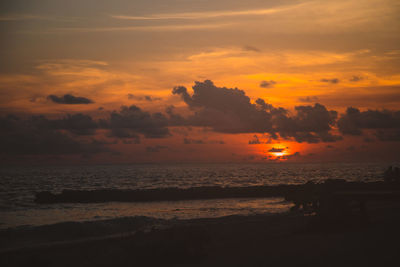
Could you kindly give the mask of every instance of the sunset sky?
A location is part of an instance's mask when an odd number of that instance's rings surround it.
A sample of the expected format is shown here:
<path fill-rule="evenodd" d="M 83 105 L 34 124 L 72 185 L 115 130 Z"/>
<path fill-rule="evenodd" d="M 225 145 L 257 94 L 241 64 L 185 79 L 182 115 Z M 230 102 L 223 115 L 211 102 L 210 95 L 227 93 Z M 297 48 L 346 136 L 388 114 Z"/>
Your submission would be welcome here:
<path fill-rule="evenodd" d="M 113 0 L 42 0 L 38 1 L 5 0 L 0 2 L 0 158 L 2 162 L 101 163 L 185 162 L 295 162 L 400 160 L 400 0 L 339 0 L 335 1 L 209 0 Z"/>

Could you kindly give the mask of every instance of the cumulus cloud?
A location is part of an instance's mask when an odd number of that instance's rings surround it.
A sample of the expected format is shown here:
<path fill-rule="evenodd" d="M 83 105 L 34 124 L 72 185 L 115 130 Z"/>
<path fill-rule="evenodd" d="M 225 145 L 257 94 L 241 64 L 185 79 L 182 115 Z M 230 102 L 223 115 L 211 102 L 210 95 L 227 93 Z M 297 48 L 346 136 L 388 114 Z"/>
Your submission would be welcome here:
<path fill-rule="evenodd" d="M 13 115 L 4 117 L 0 117 L 0 154 L 7 155 L 34 155 L 38 154 L 42 155 L 83 154 L 97 153 L 110 151 L 106 146 L 112 143 L 97 140 L 93 138 L 96 134 L 96 129 L 108 129 L 108 137 L 115 137 L 123 139 L 123 143 L 140 143 L 140 135 L 149 138 L 163 138 L 170 135 L 168 128 L 168 119 L 162 113 L 152 113 L 146 112 L 135 106 L 126 107 L 122 106 L 120 110 L 112 112 L 108 118 L 99 120 L 95 120 L 89 115 L 80 113 L 74 114 L 67 114 L 64 118 L 56 119 L 49 119 L 44 116 L 33 116 L 23 119 Z"/>
<path fill-rule="evenodd" d="M 61 129 L 69 130 L 71 132 L 75 134 L 82 135 L 91 135 L 95 134 L 95 130 L 97 129 L 98 125 L 89 115 L 81 114 L 83 113 L 77 113 L 79 114 L 75 114 L 71 115 L 69 114 L 64 118 L 60 120 L 55 120 L 54 123 L 56 128 Z"/>
<path fill-rule="evenodd" d="M 276 128 L 282 138 L 286 138 L 293 137 L 298 142 L 318 143 L 319 142 L 333 142 L 341 139 L 341 137 L 330 133 L 331 129 L 335 124 L 337 116 L 337 112 L 332 110 L 327 110 L 326 107 L 317 103 L 313 106 L 296 106 L 294 110 L 298 113 L 293 116 L 287 116 L 281 113 L 279 116 L 275 116 L 274 123 L 276 124 Z"/>
<path fill-rule="evenodd" d="M 339 79 L 337 78 L 335 78 L 329 79 L 324 78 L 319 81 L 327 83 L 335 84 L 339 83 Z"/>
<path fill-rule="evenodd" d="M 173 89 L 173 93 L 181 96 L 183 100 L 194 113 L 193 115 L 186 118 L 186 125 L 211 127 L 214 131 L 228 133 L 272 132 L 272 127 L 270 110 L 265 110 L 273 107 L 267 105 L 263 106 L 256 104 L 252 104 L 249 97 L 243 91 L 236 88 L 216 87 L 210 79 L 203 82 L 195 82 L 195 85 L 192 87 L 194 92 L 191 97 L 185 87 L 180 86 Z"/>
<path fill-rule="evenodd" d="M 142 110 L 138 107 L 134 105 L 129 106 L 131 107 L 123 106 L 121 107 L 120 111 L 114 111 L 110 114 L 110 118 L 107 120 L 101 120 L 101 125 L 103 128 L 107 128 L 111 130 L 111 134 L 116 137 L 123 138 L 136 138 L 138 134 L 142 134 L 148 138 L 162 138 L 171 135 L 167 127 L 168 125 L 168 120 L 163 114 L 159 113 L 150 113 Z"/>
<path fill-rule="evenodd" d="M 299 106 L 295 107 L 296 114 L 291 116 L 287 110 L 280 107 L 276 108 L 266 102 L 262 99 L 257 99 L 253 104 L 244 91 L 234 88 L 218 87 L 214 85 L 212 81 L 207 80 L 203 82 L 195 82 L 192 96 L 188 93 L 186 88 L 181 86 L 173 88 L 173 93 L 181 96 L 183 100 L 194 113 L 185 119 L 179 115 L 182 125 L 200 126 L 209 127 L 214 131 L 226 133 L 268 133 L 272 138 L 277 139 L 277 134 L 286 139 L 293 138 L 299 142 L 317 143 L 318 142 L 332 142 L 340 140 L 340 136 L 332 135 L 330 132 L 335 123 L 337 116 L 337 111 L 328 111 L 322 104 L 316 104 L 313 106 Z"/>
<path fill-rule="evenodd" d="M 380 140 L 385 141 L 400 141 L 400 111 L 376 110 L 371 110 L 361 111 L 357 108 L 349 107 L 346 111 L 339 119 L 337 123 L 339 130 L 342 134 L 353 135 L 362 135 L 364 130 L 368 129 L 371 130 L 376 130 L 376 135 Z"/>
<path fill-rule="evenodd" d="M 272 80 L 266 81 L 265 80 L 260 83 L 260 87 L 265 88 L 269 88 L 273 87 L 276 83 L 276 82 Z"/>
<path fill-rule="evenodd" d="M 64 94 L 66 95 L 59 97 L 55 95 L 49 95 L 47 98 L 53 102 L 59 104 L 90 104 L 94 102 L 90 99 L 83 97 L 79 97 L 68 94 Z"/>
<path fill-rule="evenodd" d="M 50 155 L 73 154 L 89 154 L 110 151 L 101 143 L 97 142 L 94 140 L 84 142 L 70 136 L 56 129 L 58 127 L 56 123 L 47 119 L 43 116 L 35 116 L 25 119 L 10 115 L 10 116 L 0 118 L 0 124 L 1 128 L 0 135 L 0 154 L 11 155 Z"/>

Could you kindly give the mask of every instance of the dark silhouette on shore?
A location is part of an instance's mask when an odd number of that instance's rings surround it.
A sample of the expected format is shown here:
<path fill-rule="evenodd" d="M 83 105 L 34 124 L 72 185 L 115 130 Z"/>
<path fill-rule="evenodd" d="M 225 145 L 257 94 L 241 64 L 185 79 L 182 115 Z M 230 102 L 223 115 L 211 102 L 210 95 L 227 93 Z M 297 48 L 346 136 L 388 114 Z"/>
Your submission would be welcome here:
<path fill-rule="evenodd" d="M 387 170 L 384 173 L 384 178 L 385 182 L 400 182 L 400 169 L 399 167 L 395 167 L 389 166 Z"/>

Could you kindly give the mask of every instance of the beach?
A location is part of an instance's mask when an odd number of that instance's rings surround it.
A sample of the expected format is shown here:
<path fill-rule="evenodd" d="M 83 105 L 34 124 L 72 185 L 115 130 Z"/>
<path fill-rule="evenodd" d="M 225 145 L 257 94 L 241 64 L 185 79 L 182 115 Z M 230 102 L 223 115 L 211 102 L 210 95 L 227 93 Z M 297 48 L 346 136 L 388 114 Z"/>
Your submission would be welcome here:
<path fill-rule="evenodd" d="M 316 220 L 316 215 L 306 216 L 300 212 L 289 212 L 285 214 L 244 216 L 229 216 L 217 218 L 182 220 L 156 220 L 144 217 L 136 220 L 126 218 L 113 226 L 110 222 L 96 223 L 91 222 L 64 224 L 10 230 L 1 232 L 2 238 L 0 261 L 1 266 L 395 266 L 399 263 L 398 254 L 398 241 L 400 237 L 400 206 L 398 202 L 387 201 L 385 202 L 372 202 L 367 205 L 368 218 L 360 220 L 358 216 L 342 219 L 333 223 Z"/>

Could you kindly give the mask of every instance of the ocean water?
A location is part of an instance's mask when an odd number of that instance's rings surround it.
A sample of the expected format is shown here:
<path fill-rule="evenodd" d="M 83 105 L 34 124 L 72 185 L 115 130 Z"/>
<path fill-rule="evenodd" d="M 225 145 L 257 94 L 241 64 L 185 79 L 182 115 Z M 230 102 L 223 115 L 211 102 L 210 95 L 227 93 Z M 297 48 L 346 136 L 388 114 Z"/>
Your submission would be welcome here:
<path fill-rule="evenodd" d="M 307 164 L 272 163 L 274 164 L 162 164 L 116 165 L 67 166 L 50 166 L 0 167 L 0 228 L 16 227 L 26 225 L 40 225 L 71 221 L 103 220 L 131 216 L 145 216 L 166 219 L 176 218 L 183 219 L 210 217 L 217 217 L 229 215 L 242 215 L 287 212 L 292 205 L 281 198 L 217 199 L 200 200 L 127 203 L 112 202 L 108 203 L 73 204 L 69 203 L 44 205 L 34 203 L 34 196 L 36 192 L 49 191 L 56 193 L 66 189 L 92 190 L 97 189 L 141 189 L 174 187 L 185 188 L 204 186 L 238 187 L 245 186 L 287 184 L 301 184 L 309 181 L 320 182 L 329 178 L 340 179 L 351 181 L 374 181 L 382 179 L 382 173 L 390 163 L 355 163 Z"/>

